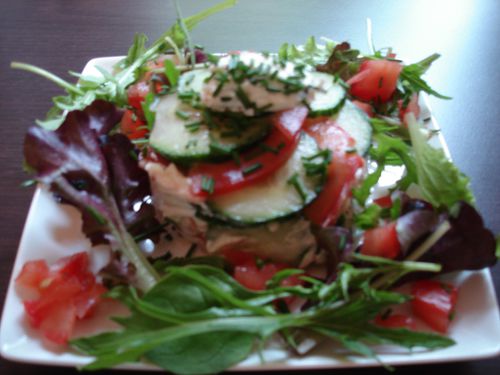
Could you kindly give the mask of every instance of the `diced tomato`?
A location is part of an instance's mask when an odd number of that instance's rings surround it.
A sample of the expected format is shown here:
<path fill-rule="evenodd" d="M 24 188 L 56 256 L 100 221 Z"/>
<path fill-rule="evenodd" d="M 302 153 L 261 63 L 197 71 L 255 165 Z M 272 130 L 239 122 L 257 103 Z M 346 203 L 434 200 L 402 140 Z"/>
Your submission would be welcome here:
<path fill-rule="evenodd" d="M 390 208 L 392 205 L 392 199 L 390 195 L 385 195 L 387 196 L 383 196 L 376 199 L 374 199 L 374 203 L 383 208 Z"/>
<path fill-rule="evenodd" d="M 128 101 L 129 105 L 141 113 L 142 113 L 142 102 L 144 102 L 146 95 L 150 92 L 150 87 L 149 83 L 144 80 L 142 80 L 132 85 L 127 89 L 127 93 Z"/>
<path fill-rule="evenodd" d="M 453 316 L 458 296 L 458 290 L 455 286 L 435 280 L 419 280 L 412 285 L 411 292 L 413 299 L 411 303 L 413 314 L 422 320 L 433 329 L 442 333 L 446 333 Z"/>
<path fill-rule="evenodd" d="M 313 119 L 308 119 L 304 127 L 305 131 L 316 139 L 320 148 L 329 148 L 333 153 L 333 159 L 329 166 L 327 179 L 321 192 L 317 198 L 309 205 L 305 208 L 304 213 L 309 220 L 316 224 L 323 226 L 327 226 L 336 222 L 341 213 L 345 203 L 351 197 L 351 189 L 355 182 L 356 171 L 364 165 L 364 159 L 355 153 L 350 152 L 355 145 L 355 141 L 340 127 L 332 120 L 326 117 L 320 117 Z"/>
<path fill-rule="evenodd" d="M 380 316 L 382 315 L 377 316 L 374 322 L 377 325 L 384 328 L 406 328 L 412 330 L 416 330 L 416 324 L 415 320 L 411 317 L 407 315 L 403 314 L 391 314 L 388 316 Z"/>
<path fill-rule="evenodd" d="M 420 108 L 418 102 L 418 94 L 414 94 L 411 98 L 406 107 L 403 107 L 403 102 L 402 100 L 398 100 L 399 113 L 399 117 L 402 122 L 405 123 L 405 118 L 406 114 L 411 113 L 415 114 L 414 115 L 417 120 L 420 114 Z"/>
<path fill-rule="evenodd" d="M 266 287 L 266 283 L 278 272 L 289 267 L 283 263 L 275 263 L 262 261 L 262 265 L 260 268 L 257 264 L 257 257 L 254 255 L 248 252 L 237 250 L 228 250 L 223 253 L 224 257 L 234 266 L 234 278 L 242 285 L 251 290 L 264 290 Z M 282 281 L 282 285 L 287 286 L 299 285 L 300 281 L 297 277 L 292 276 Z"/>
<path fill-rule="evenodd" d="M 41 323 L 40 329 L 45 338 L 56 344 L 63 345 L 67 342 L 70 337 L 72 331 L 73 331 L 76 320 L 76 307 L 69 301 L 63 301 L 59 304 L 51 306 L 45 311 L 45 317 Z"/>
<path fill-rule="evenodd" d="M 253 265 L 257 262 L 255 262 L 255 257 L 256 256 L 251 253 L 246 251 L 237 250 L 229 249 L 231 250 L 224 251 L 223 254 L 224 258 L 232 265 L 234 266 L 239 265 L 244 265 L 248 264 Z"/>
<path fill-rule="evenodd" d="M 23 302 L 28 317 L 33 327 L 40 329 L 44 337 L 57 344 L 63 344 L 67 341 L 71 334 L 76 320 L 89 316 L 105 291 L 104 287 L 95 281 L 95 277 L 89 270 L 89 261 L 87 253 L 83 252 L 63 258 L 50 267 L 42 260 L 31 261 L 26 263 L 16 281 L 17 285 L 34 289 L 37 293 L 37 297 Z"/>
<path fill-rule="evenodd" d="M 374 117 L 372 116 L 374 115 L 372 106 L 368 103 L 363 102 L 358 100 L 353 100 L 352 103 L 354 104 L 360 109 L 364 112 L 370 117 Z"/>
<path fill-rule="evenodd" d="M 233 160 L 220 163 L 199 163 L 193 166 L 189 172 L 191 192 L 198 196 L 208 196 L 207 192 L 203 190 L 203 181 L 207 179 L 214 181 L 214 187 L 211 195 L 215 196 L 231 192 L 261 181 L 270 176 L 278 169 L 286 163 L 298 145 L 301 127 L 307 114 L 304 110 L 291 109 L 272 115 L 274 125 L 266 139 L 260 144 L 242 153 L 239 158 L 240 162 Z M 260 166 L 249 173 L 244 173 L 256 165 Z"/>
<path fill-rule="evenodd" d="M 121 132 L 125 135 L 130 139 L 134 140 L 135 139 L 142 139 L 148 134 L 149 130 L 148 130 L 145 122 L 136 115 L 134 113 L 132 110 L 126 110 L 123 116 L 120 124 Z"/>
<path fill-rule="evenodd" d="M 49 268 L 47 264 L 44 260 L 35 260 L 33 261 L 29 261 L 25 263 L 20 273 L 16 279 L 16 284 L 21 287 L 29 289 L 37 292 L 39 286 L 49 275 Z"/>
<path fill-rule="evenodd" d="M 386 60 L 366 60 L 361 65 L 358 73 L 346 82 L 350 85 L 350 93 L 354 96 L 364 101 L 373 101 L 379 103 L 387 102 L 391 97 L 396 89 L 397 81 L 403 66 L 399 62 Z"/>
<path fill-rule="evenodd" d="M 366 230 L 363 235 L 363 242 L 360 252 L 365 255 L 376 256 L 392 259 L 396 258 L 401 253 L 401 248 L 396 229 L 396 222 L 392 222 L 386 225 Z"/>

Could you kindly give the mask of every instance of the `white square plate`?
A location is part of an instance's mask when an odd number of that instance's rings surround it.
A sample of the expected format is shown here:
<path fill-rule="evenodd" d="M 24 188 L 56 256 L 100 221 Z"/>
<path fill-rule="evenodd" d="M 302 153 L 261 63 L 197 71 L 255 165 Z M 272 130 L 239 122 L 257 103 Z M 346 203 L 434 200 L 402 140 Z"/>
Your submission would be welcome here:
<path fill-rule="evenodd" d="M 80 231 L 81 219 L 74 208 L 56 204 L 47 190 L 37 188 L 29 212 L 18 251 L 5 302 L 0 330 L 0 352 L 3 357 L 15 361 L 66 366 L 81 366 L 90 362 L 92 358 L 50 347 L 43 343 L 25 320 L 22 303 L 14 288 L 14 280 L 26 261 L 41 258 L 46 259 L 50 262 L 72 253 L 90 249 L 90 244 Z M 385 363 L 395 365 L 454 361 L 480 359 L 500 355 L 500 316 L 493 284 L 489 269 L 475 272 L 462 272 L 449 275 L 445 278 L 459 287 L 459 296 L 455 318 L 451 325 L 449 336 L 456 341 L 456 345 L 445 349 L 432 351 L 423 350 L 410 352 L 404 350 L 383 347 L 379 349 L 380 359 Z M 264 352 L 265 363 L 262 363 L 257 355 L 253 355 L 237 366 L 234 370 L 304 369 L 379 366 L 379 363 L 373 360 L 337 352 L 335 348 L 325 342 L 304 357 L 291 357 L 289 352 L 271 344 Z M 111 306 L 102 305 L 91 320 L 82 322 L 77 329 L 77 335 L 93 332 L 111 325 L 107 320 Z M 109 70 L 119 57 L 95 58 L 87 64 L 83 72 L 86 76 L 99 74 L 95 67 L 99 66 Z M 126 368 L 155 369 L 151 366 L 140 364 L 120 366 Z M 439 138 L 441 145 L 447 152 L 444 140 Z"/>

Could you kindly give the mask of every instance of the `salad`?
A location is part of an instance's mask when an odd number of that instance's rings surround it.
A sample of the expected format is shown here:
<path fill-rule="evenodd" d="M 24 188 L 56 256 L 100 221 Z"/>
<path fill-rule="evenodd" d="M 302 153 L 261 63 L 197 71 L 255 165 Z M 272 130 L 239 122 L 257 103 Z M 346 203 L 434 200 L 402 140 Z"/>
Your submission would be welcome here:
<path fill-rule="evenodd" d="M 409 348 L 439 349 L 455 344 L 447 335 L 460 291 L 434 276 L 460 270 L 476 270 L 496 264 L 496 241 L 476 210 L 467 179 L 441 151 L 430 145 L 437 132 L 427 126 L 419 97 L 424 93 L 446 99 L 421 78 L 438 57 L 437 53 L 413 64 L 404 64 L 391 49 L 362 54 L 348 44 L 311 38 L 301 47 L 285 43 L 277 53 L 243 51 L 212 54 L 193 44 L 188 32 L 202 19 L 233 4 L 229 0 L 192 17 L 181 19 L 148 47 L 145 36 L 138 35 L 126 56 L 110 72 L 100 68 L 101 76 L 78 76 L 78 84 L 69 83 L 29 64 L 13 63 L 13 67 L 40 74 L 62 86 L 68 95 L 56 97 L 47 118 L 28 130 L 23 148 L 27 169 L 60 203 L 75 206 L 82 215 L 82 231 L 94 246 L 107 246 L 107 262 L 94 273 L 89 264 L 94 250 L 65 257 L 50 265 L 44 258 L 26 262 L 15 281 L 29 321 L 41 333 L 39 338 L 95 358 L 85 369 L 99 369 L 142 360 L 178 374 L 215 373 L 235 365 L 273 340 L 296 356 L 306 355 L 321 339 L 357 355 L 378 358 L 374 345 L 387 344 Z M 88 337 L 71 336 L 79 320 L 88 319 L 101 302 L 112 298 L 127 307 L 129 315 L 112 318 L 122 328 Z M 410 285 L 409 294 L 393 289 L 403 284 Z M 396 306 L 408 306 L 412 314 L 400 313 Z"/>

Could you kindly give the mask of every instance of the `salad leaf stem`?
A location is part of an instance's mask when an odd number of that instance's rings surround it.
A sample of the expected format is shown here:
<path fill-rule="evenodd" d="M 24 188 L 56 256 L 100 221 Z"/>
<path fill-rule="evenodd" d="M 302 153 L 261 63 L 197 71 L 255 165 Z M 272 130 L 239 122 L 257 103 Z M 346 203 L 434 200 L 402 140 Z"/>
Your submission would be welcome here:
<path fill-rule="evenodd" d="M 448 220 L 444 220 L 432 234 L 427 237 L 425 241 L 414 250 L 411 254 L 407 256 L 406 260 L 411 261 L 419 259 L 435 244 L 447 233 L 451 226 Z"/>
<path fill-rule="evenodd" d="M 19 62 L 11 62 L 11 68 L 16 69 L 27 71 L 36 74 L 45 78 L 53 82 L 57 85 L 63 88 L 69 92 L 78 95 L 84 95 L 84 91 L 79 88 L 75 85 L 70 83 L 50 72 L 44 69 L 30 64 Z"/>

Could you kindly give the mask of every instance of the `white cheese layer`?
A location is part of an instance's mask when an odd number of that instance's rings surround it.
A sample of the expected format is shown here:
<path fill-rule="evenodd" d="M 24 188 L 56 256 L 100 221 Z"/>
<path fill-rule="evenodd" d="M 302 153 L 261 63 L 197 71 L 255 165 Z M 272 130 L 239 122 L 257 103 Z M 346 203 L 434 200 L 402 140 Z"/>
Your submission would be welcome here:
<path fill-rule="evenodd" d="M 242 52 L 238 55 L 230 55 L 222 57 L 216 65 L 210 68 L 212 73 L 204 83 L 201 92 L 201 101 L 203 105 L 215 111 L 241 113 L 246 116 L 254 116 L 260 111 L 273 112 L 292 108 L 313 100 L 316 92 L 325 90 L 328 83 L 318 79 L 311 74 L 311 68 L 294 64 L 290 62 L 280 63 L 276 56 L 267 56 L 261 53 L 249 52 Z"/>

